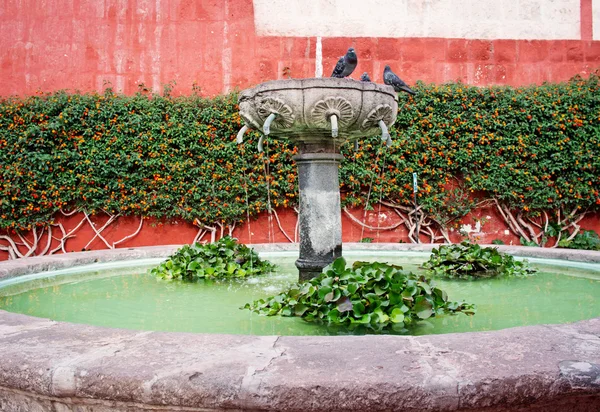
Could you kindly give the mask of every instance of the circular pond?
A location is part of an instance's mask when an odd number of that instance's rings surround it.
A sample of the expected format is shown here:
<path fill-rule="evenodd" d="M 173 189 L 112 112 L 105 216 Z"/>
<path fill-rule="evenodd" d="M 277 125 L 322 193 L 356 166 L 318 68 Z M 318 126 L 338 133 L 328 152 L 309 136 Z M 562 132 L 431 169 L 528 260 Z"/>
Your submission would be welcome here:
<path fill-rule="evenodd" d="M 148 269 L 159 263 L 161 258 L 87 265 L 68 269 L 23 276 L 0 281 L 0 309 L 48 319 L 101 326 L 141 330 L 259 335 L 339 335 L 373 333 L 366 329 L 350 330 L 305 322 L 298 318 L 264 317 L 239 308 L 247 303 L 276 294 L 285 289 L 297 279 L 297 270 L 293 264 L 298 252 L 271 252 L 260 254 L 278 265 L 277 272 L 271 275 L 243 280 L 223 281 L 206 281 L 194 283 L 160 280 L 148 273 Z M 446 315 L 424 321 L 410 330 L 411 334 L 417 335 L 496 330 L 518 326 L 572 322 L 600 316 L 600 264 L 538 259 L 530 259 L 531 264 L 539 269 L 537 275 L 528 278 L 492 279 L 473 281 L 436 280 L 437 285 L 448 292 L 449 300 L 475 303 L 478 309 L 475 316 L 457 315 Z M 407 270 L 418 272 L 420 264 L 427 259 L 429 254 L 418 252 L 353 251 L 345 254 L 347 260 L 383 261 L 401 265 Z"/>

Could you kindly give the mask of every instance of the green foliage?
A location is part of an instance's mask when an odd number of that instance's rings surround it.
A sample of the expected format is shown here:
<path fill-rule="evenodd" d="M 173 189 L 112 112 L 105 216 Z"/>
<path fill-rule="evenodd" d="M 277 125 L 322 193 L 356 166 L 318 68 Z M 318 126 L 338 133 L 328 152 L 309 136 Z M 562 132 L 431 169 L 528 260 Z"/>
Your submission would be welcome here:
<path fill-rule="evenodd" d="M 152 274 L 164 279 L 175 280 L 179 279 L 190 280 L 222 278 L 243 278 L 248 276 L 261 275 L 272 271 L 275 266 L 267 261 L 261 260 L 254 250 L 238 243 L 236 239 L 227 236 L 214 243 L 203 244 L 185 245 L 176 252 L 166 261 L 151 270 Z"/>
<path fill-rule="evenodd" d="M 276 296 L 246 304 L 244 308 L 265 315 L 298 316 L 307 321 L 339 325 L 363 325 L 376 330 L 382 329 L 389 326 L 398 329 L 413 325 L 417 322 L 440 314 L 461 312 L 471 315 L 475 312 L 474 304 L 449 302 L 446 292 L 436 287 L 435 282 L 405 271 L 399 266 L 378 263 L 356 262 L 351 268 L 347 267 L 344 258 L 338 258 L 319 276 L 308 281 L 294 285 L 287 291 Z"/>
<path fill-rule="evenodd" d="M 374 239 L 374 238 L 369 237 L 365 237 L 360 239 L 360 243 L 372 243 Z"/>
<path fill-rule="evenodd" d="M 297 207 L 297 176 L 292 157 L 298 150 L 287 142 L 266 138 L 265 153 L 257 154 L 258 131 L 247 132 L 244 145 L 237 146 L 234 138 L 241 125 L 235 94 L 209 99 L 198 96 L 179 97 L 148 95 L 141 92 L 133 96 L 116 95 L 109 89 L 103 94 L 69 94 L 62 92 L 26 97 L 0 98 L 0 229 L 28 229 L 49 224 L 58 210 L 83 209 L 90 213 L 112 213 L 225 224 L 240 222 L 269 207 Z M 418 98 L 402 95 L 396 124 L 390 129 L 394 143 L 387 149 L 376 135 L 360 141 L 358 152 L 345 144 L 340 179 L 344 205 L 371 206 L 383 199 L 412 207 L 412 172 L 419 172 L 418 202 L 426 213 L 445 226 L 468 213 L 474 206 L 475 197 L 495 199 L 513 209 L 535 216 L 545 210 L 600 210 L 600 130 L 599 125 L 600 89 L 597 74 L 585 79 L 577 77 L 566 83 L 516 88 L 506 87 L 477 88 L 459 84 L 417 85 Z"/>
<path fill-rule="evenodd" d="M 539 245 L 534 241 L 525 239 L 524 237 L 520 237 L 519 240 L 521 245 L 524 246 L 532 247 L 536 247 Z"/>
<path fill-rule="evenodd" d="M 492 244 L 498 245 L 502 245 L 506 244 L 500 239 L 494 239 L 492 242 Z"/>
<path fill-rule="evenodd" d="M 514 277 L 525 277 L 534 274 L 537 270 L 530 267 L 526 261 L 517 261 L 513 256 L 499 252 L 497 248 L 489 247 L 482 248 L 480 245 L 463 242 L 461 244 L 445 245 L 433 249 L 430 258 L 422 265 L 428 275 L 456 279 L 469 279 L 488 278 L 501 276 Z"/>
<path fill-rule="evenodd" d="M 590 230 L 586 230 L 581 233 L 578 233 L 572 240 L 568 240 L 564 239 L 559 242 L 558 247 L 562 248 L 566 248 L 588 250 L 600 250 L 600 238 L 596 232 Z"/>

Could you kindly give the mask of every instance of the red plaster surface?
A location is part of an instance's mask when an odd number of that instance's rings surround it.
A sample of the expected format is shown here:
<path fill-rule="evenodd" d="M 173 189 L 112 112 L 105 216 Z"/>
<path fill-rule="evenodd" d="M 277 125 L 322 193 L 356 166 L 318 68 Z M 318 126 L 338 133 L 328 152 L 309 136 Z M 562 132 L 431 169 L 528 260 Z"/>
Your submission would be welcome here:
<path fill-rule="evenodd" d="M 275 217 L 264 213 L 247 223 L 241 224 L 234 229 L 233 234 L 240 242 L 248 244 L 267 243 L 289 243 L 288 237 L 295 241 L 296 213 L 289 209 L 279 209 L 278 215 L 283 231 L 280 230 Z M 162 222 L 151 219 L 145 219 L 142 230 L 135 236 L 116 245 L 116 249 L 146 246 L 187 244 L 192 243 L 198 232 L 198 228 L 189 222 L 178 220 Z M 458 224 L 470 224 L 474 228 L 477 221 L 482 223 L 480 232 L 472 232 L 467 236 L 471 241 L 482 244 L 488 244 L 497 239 L 509 244 L 519 245 L 519 238 L 512 233 L 506 234 L 507 226 L 494 208 L 478 208 Z M 343 242 L 358 242 L 364 238 L 372 238 L 374 243 L 409 243 L 408 231 L 403 224 L 393 230 L 369 230 L 352 221 L 348 216 L 342 214 Z M 86 221 L 74 234 L 75 236 L 67 240 L 65 248 L 67 252 L 107 249 L 106 244 L 98 237 L 94 238 L 94 232 Z M 376 206 L 374 211 L 366 213 L 361 209 L 351 210 L 352 215 L 372 227 L 384 228 L 395 225 L 400 222 L 398 215 L 385 206 Z M 100 233 L 110 245 L 136 232 L 141 221 L 136 217 L 120 217 Z M 600 213 L 587 215 L 580 223 L 582 230 L 593 230 L 600 234 Z M 76 227 L 83 218 L 83 214 L 77 214 L 70 217 L 63 217 L 56 220 L 64 225 L 67 232 Z M 98 231 L 108 220 L 108 216 L 92 216 L 91 219 Z M 450 231 L 450 239 L 456 243 L 464 239 L 456 228 Z M 36 253 L 41 253 L 46 244 L 47 237 L 43 236 Z M 8 259 L 8 253 L 0 250 L 0 261 Z M 430 243 L 430 237 L 421 235 L 420 239 L 422 243 Z M 60 245 L 57 240 L 52 240 L 51 250 Z M 210 241 L 210 233 L 203 237 L 202 241 Z M 30 242 L 33 237 L 29 233 L 25 238 Z M 220 228 L 215 237 L 221 238 Z M 225 226 L 224 235 L 228 233 Z M 22 247 L 21 252 L 27 251 Z"/>
<path fill-rule="evenodd" d="M 315 72 L 315 38 L 305 38 L 256 36 L 252 0 L 173 0 L 159 2 L 140 0 L 123 3 L 116 0 L 47 0 L 42 8 L 33 0 L 6 0 L 0 4 L 0 95 L 24 95 L 61 89 L 88 91 L 101 91 L 108 85 L 125 94 L 135 93 L 141 83 L 161 93 L 164 84 L 176 82 L 173 94 L 191 94 L 194 83 L 207 95 L 214 95 L 284 77 L 284 68 L 293 77 L 313 77 Z M 524 85 L 533 83 L 564 81 L 577 74 L 585 75 L 600 67 L 599 41 L 592 41 L 591 0 L 581 0 L 581 40 L 557 41 L 476 40 L 427 38 L 323 38 L 324 75 L 329 75 L 338 58 L 351 45 L 358 50 L 359 64 L 353 77 L 357 78 L 366 70 L 375 81 L 380 82 L 384 65 L 389 63 L 410 85 L 419 80 L 439 83 L 458 80 L 475 85 L 499 84 Z"/>

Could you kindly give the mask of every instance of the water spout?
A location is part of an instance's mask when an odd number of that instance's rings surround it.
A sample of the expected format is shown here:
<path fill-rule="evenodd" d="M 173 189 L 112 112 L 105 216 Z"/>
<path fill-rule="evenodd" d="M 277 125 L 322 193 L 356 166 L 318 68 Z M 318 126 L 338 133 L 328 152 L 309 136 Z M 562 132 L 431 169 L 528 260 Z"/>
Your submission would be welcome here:
<path fill-rule="evenodd" d="M 385 141 L 388 148 L 392 145 L 392 141 L 391 136 L 388 131 L 387 127 L 384 122 L 383 120 L 379 120 L 378 124 L 382 132 L 381 137 L 382 141 Z"/>
<path fill-rule="evenodd" d="M 331 125 L 332 138 L 337 138 L 338 136 L 338 120 L 336 115 L 334 114 L 333 114 L 329 117 L 331 124 Z"/>
<path fill-rule="evenodd" d="M 263 146 L 264 136 L 260 136 L 259 138 L 258 145 L 258 152 L 261 153 L 263 152 Z"/>
<path fill-rule="evenodd" d="M 244 135 L 249 128 L 248 127 L 247 125 L 244 125 L 239 131 L 236 138 L 236 143 L 238 144 L 242 144 Z"/>
<path fill-rule="evenodd" d="M 274 120 L 276 116 L 276 113 L 271 113 L 267 118 L 263 126 L 263 131 L 264 135 L 269 135 L 270 133 L 270 126 L 271 124 Z"/>

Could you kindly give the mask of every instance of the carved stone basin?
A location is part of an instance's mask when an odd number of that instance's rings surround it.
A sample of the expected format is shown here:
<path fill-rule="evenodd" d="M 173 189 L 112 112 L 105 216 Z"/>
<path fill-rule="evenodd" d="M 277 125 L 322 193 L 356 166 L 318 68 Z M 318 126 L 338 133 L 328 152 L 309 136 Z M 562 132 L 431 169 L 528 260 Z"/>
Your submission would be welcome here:
<path fill-rule="evenodd" d="M 324 139 L 331 144 L 332 139 L 338 147 L 343 142 L 381 133 L 378 123 L 382 119 L 388 128 L 395 122 L 398 108 L 395 92 L 391 86 L 345 79 L 331 78 L 311 78 L 270 81 L 242 91 L 239 97 L 240 114 L 248 127 L 261 130 L 268 116 L 272 113 L 277 114 L 271 126 L 270 137 L 291 139 L 298 142 L 313 142 Z M 336 115 L 339 129 L 337 137 L 332 138 L 330 115 Z"/>
<path fill-rule="evenodd" d="M 353 140 L 381 133 L 391 143 L 387 130 L 395 121 L 398 109 L 397 96 L 392 86 L 334 78 L 314 78 L 271 81 L 241 92 L 239 98 L 240 115 L 244 120 L 246 127 L 263 131 L 273 137 L 290 139 L 298 146 L 299 154 L 294 157 L 298 167 L 300 211 L 299 216 L 300 254 L 296 264 L 302 281 L 319 275 L 324 267 L 342 254 L 342 239 L 341 216 L 338 170 L 343 157 L 339 151 L 341 144 L 348 140 Z"/>

